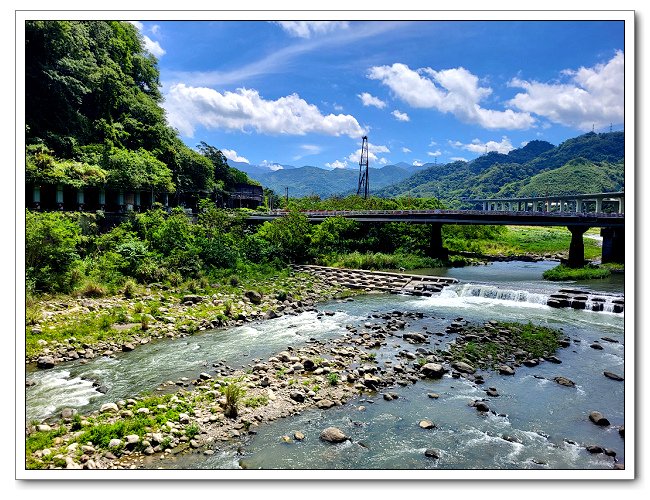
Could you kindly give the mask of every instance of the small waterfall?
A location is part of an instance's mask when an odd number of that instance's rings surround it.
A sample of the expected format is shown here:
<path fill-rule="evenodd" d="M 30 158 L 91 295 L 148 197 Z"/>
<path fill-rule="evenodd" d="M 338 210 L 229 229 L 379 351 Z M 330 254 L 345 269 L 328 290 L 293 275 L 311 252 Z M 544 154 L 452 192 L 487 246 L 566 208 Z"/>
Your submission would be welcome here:
<path fill-rule="evenodd" d="M 525 290 L 503 289 L 495 286 L 476 284 L 465 284 L 461 285 L 449 287 L 460 297 L 474 297 L 497 300 L 515 302 L 522 302 L 545 305 L 548 299 L 548 295 L 541 293 L 536 293 Z"/>

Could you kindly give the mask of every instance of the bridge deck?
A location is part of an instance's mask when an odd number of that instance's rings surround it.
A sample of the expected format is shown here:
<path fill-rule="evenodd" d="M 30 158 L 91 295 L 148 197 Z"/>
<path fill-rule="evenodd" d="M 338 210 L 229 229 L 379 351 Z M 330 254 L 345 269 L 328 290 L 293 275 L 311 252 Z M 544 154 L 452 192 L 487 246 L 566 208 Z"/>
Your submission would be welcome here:
<path fill-rule="evenodd" d="M 473 224 L 508 225 L 549 226 L 611 227 L 625 227 L 625 214 L 557 212 L 477 211 L 467 210 L 461 211 L 443 210 L 365 210 L 363 211 L 302 211 L 309 221 L 317 223 L 331 217 L 340 216 L 360 222 L 374 222 L 378 223 L 397 222 L 419 223 L 424 224 L 440 223 L 468 225 Z M 287 211 L 272 211 L 274 212 L 254 214 L 248 217 L 248 220 L 261 222 L 274 220 L 287 215 Z"/>

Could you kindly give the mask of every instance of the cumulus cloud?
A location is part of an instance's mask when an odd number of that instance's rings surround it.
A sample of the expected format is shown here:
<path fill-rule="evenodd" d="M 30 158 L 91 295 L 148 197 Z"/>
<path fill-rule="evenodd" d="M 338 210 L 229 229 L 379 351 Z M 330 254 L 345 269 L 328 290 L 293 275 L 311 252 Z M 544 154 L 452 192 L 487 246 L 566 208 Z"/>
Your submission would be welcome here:
<path fill-rule="evenodd" d="M 437 157 L 441 156 L 442 154 L 440 150 L 436 150 L 435 152 L 427 152 L 427 154 L 428 156 Z"/>
<path fill-rule="evenodd" d="M 414 160 L 412 164 L 413 166 L 418 167 L 422 166 L 425 164 L 419 160 Z"/>
<path fill-rule="evenodd" d="M 325 163 L 325 166 L 334 169 L 342 168 L 346 168 L 348 164 L 347 165 L 347 161 L 342 161 L 336 160 L 333 162 L 329 163 Z"/>
<path fill-rule="evenodd" d="M 162 57 L 166 52 L 157 41 L 154 41 L 143 33 L 144 29 L 143 23 L 139 21 L 128 21 L 132 24 L 139 30 L 142 36 L 145 48 L 149 52 L 157 58 Z M 153 25 L 150 30 L 154 34 L 158 34 L 160 29 L 160 25 Z"/>
<path fill-rule="evenodd" d="M 391 114 L 399 121 L 403 121 L 407 122 L 410 121 L 408 114 L 400 112 L 399 110 L 394 110 Z"/>
<path fill-rule="evenodd" d="M 281 26 L 290 36 L 302 38 L 309 38 L 315 35 L 320 35 L 340 29 L 346 29 L 349 25 L 349 21 L 276 21 L 275 23 Z"/>
<path fill-rule="evenodd" d="M 402 147 L 401 149 L 403 153 L 410 153 L 411 151 L 410 149 L 406 147 Z"/>
<path fill-rule="evenodd" d="M 536 122 L 529 112 L 518 112 L 508 109 L 503 111 L 487 109 L 480 106 L 479 102 L 491 94 L 491 88 L 479 86 L 479 78 L 462 67 L 436 71 L 430 68 L 410 69 L 406 64 L 396 63 L 391 66 L 376 66 L 369 69 L 368 78 L 380 81 L 391 89 L 397 97 L 415 108 L 432 108 L 444 113 L 450 113 L 463 122 L 475 124 L 488 129 L 525 129 L 530 127 Z"/>
<path fill-rule="evenodd" d="M 223 94 L 213 89 L 202 87 L 191 87 L 181 83 L 171 86 L 165 98 L 164 106 L 167 112 L 169 123 L 184 135 L 192 137 L 197 126 L 201 126 L 211 129 L 226 129 L 244 131 L 255 131 L 262 134 L 304 135 L 310 133 L 337 136 L 346 135 L 350 137 L 357 138 L 367 133 L 353 116 L 340 114 L 323 115 L 317 106 L 308 103 L 295 93 L 275 100 L 266 100 L 254 89 L 239 88 L 234 92 L 227 91 Z"/>
<path fill-rule="evenodd" d="M 469 161 L 465 158 L 461 157 L 451 157 L 450 160 L 453 161 L 461 161 L 466 162 Z"/>
<path fill-rule="evenodd" d="M 501 141 L 497 142 L 493 140 L 485 142 L 483 142 L 478 139 L 471 140 L 471 143 L 465 144 L 459 141 L 449 142 L 454 147 L 463 149 L 480 154 L 488 152 L 495 151 L 499 153 L 506 154 L 515 148 L 507 137 L 503 136 Z"/>
<path fill-rule="evenodd" d="M 363 106 L 373 106 L 382 109 L 386 107 L 386 103 L 380 99 L 366 92 L 356 95 L 361 99 Z"/>
<path fill-rule="evenodd" d="M 227 159 L 228 159 L 235 162 L 241 162 L 245 163 L 250 164 L 250 161 L 246 158 L 242 156 L 239 156 L 235 150 L 227 149 L 221 149 L 221 151 Z"/>
<path fill-rule="evenodd" d="M 523 111 L 540 115 L 553 122 L 582 130 L 591 130 L 592 126 L 599 128 L 615 123 L 622 123 L 624 116 L 624 53 L 619 51 L 606 63 L 598 64 L 591 68 L 582 67 L 577 70 L 563 70 L 562 75 L 570 79 L 566 83 L 545 83 L 534 81 L 527 81 L 515 78 L 510 81 L 510 86 L 525 89 L 508 102 L 509 104 Z"/>
<path fill-rule="evenodd" d="M 369 143 L 368 148 L 368 158 L 369 162 L 376 162 L 381 163 L 382 159 L 381 160 L 377 154 L 390 153 L 389 148 L 384 145 L 376 145 Z M 349 155 L 345 160 L 358 164 L 360 160 L 361 156 L 361 149 L 359 148 L 354 152 Z"/>

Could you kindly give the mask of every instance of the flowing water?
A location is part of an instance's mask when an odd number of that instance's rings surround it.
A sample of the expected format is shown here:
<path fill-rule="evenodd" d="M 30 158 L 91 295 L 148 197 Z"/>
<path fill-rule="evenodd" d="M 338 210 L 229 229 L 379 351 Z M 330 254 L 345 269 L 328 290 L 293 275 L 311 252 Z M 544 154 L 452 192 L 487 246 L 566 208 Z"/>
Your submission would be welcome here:
<path fill-rule="evenodd" d="M 623 295 L 622 275 L 607 281 L 578 285 L 543 282 L 541 273 L 556 263 L 499 262 L 490 265 L 445 270 L 444 274 L 462 280 L 434 297 L 414 297 L 395 295 L 371 295 L 319 305 L 318 310 L 335 312 L 333 316 L 320 316 L 310 312 L 223 331 L 207 332 L 189 338 L 152 343 L 112 358 L 98 358 L 85 364 L 71 363 L 50 370 L 32 371 L 27 376 L 37 384 L 27 390 L 27 417 L 42 419 L 69 405 L 88 412 L 104 403 L 154 389 L 160 382 L 185 376 L 192 378 L 218 360 L 236 368 L 284 349 L 287 345 L 298 346 L 313 338 L 334 338 L 346 332 L 345 324 L 363 325 L 371 314 L 399 310 L 425 313 L 423 318 L 411 322 L 406 331 L 441 331 L 458 316 L 478 324 L 490 320 L 529 322 L 561 329 L 573 341 L 570 347 L 557 351 L 562 364 L 543 363 L 534 368 L 520 367 L 512 377 L 484 371 L 485 383 L 482 387 L 451 376 L 388 389 L 400 397 L 387 402 L 378 394 L 359 397 L 342 406 L 326 410 L 314 410 L 259 426 L 255 435 L 236 445 L 218 444 L 213 455 L 195 454 L 180 455 L 163 466 L 186 469 L 246 468 L 283 469 L 612 469 L 613 459 L 602 454 L 589 454 L 583 446 L 594 444 L 614 450 L 620 463 L 625 459 L 624 440 L 618 435 L 618 427 L 624 424 L 624 383 L 605 378 L 603 370 L 624 376 L 624 314 L 567 309 L 554 309 L 544 305 L 548 295 L 563 287 L 578 288 L 616 295 Z M 405 362 L 396 356 L 399 350 L 417 348 L 397 337 L 389 337 L 387 345 L 376 351 L 378 364 Z M 331 426 L 340 427 L 352 440 L 335 446 L 318 440 L 321 429 Z M 602 429 L 587 419 L 592 410 L 600 411 L 613 424 Z M 485 397 L 494 413 L 481 414 L 467 403 Z M 283 443 L 280 438 L 300 430 L 306 437 L 303 442 Z M 561 386 L 549 379 L 562 375 L 577 383 L 573 388 Z M 444 348 L 448 338 L 433 336 L 429 348 Z M 434 421 L 438 428 L 423 431 L 417 423 L 423 419 Z M 441 458 L 434 460 L 423 454 L 429 447 L 438 450 Z M 487 397 L 484 388 L 497 387 L 499 397 Z M 590 349 L 591 342 L 599 340 L 603 350 Z M 105 394 L 98 392 L 92 380 L 104 386 Z M 434 400 L 426 395 L 433 392 L 440 396 Z"/>

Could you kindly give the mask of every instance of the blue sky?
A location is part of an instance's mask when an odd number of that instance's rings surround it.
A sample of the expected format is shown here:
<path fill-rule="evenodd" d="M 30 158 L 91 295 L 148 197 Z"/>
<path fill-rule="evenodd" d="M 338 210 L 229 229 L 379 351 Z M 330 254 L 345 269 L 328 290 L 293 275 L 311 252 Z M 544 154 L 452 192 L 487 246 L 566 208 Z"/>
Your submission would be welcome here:
<path fill-rule="evenodd" d="M 220 149 L 232 160 L 271 166 L 279 164 L 358 169 L 361 136 L 369 135 L 371 168 L 401 162 L 417 165 L 435 161 L 443 164 L 456 159 L 470 160 L 488 151 L 506 152 L 536 138 L 556 144 L 587 131 L 623 130 L 623 103 L 624 22 L 620 21 L 338 21 L 330 22 L 204 21 L 135 21 L 150 51 L 158 58 L 168 120 L 179 131 L 182 139 L 192 148 L 202 140 Z"/>

